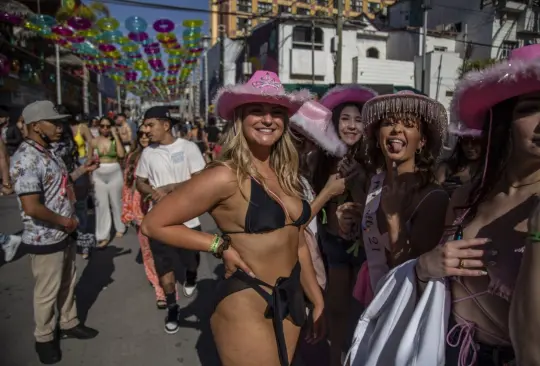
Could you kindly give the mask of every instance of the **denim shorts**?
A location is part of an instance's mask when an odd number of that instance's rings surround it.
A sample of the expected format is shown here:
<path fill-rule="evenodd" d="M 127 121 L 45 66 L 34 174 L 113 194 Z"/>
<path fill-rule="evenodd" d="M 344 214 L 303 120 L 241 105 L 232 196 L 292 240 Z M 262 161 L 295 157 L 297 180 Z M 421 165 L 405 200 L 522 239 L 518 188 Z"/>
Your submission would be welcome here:
<path fill-rule="evenodd" d="M 355 268 L 359 268 L 365 260 L 365 252 L 362 247 L 356 256 L 352 253 L 348 253 L 347 251 L 355 242 L 346 240 L 338 236 L 329 233 L 320 226 L 319 225 L 318 237 L 320 249 L 325 257 L 329 268 L 343 267 L 347 266 Z"/>

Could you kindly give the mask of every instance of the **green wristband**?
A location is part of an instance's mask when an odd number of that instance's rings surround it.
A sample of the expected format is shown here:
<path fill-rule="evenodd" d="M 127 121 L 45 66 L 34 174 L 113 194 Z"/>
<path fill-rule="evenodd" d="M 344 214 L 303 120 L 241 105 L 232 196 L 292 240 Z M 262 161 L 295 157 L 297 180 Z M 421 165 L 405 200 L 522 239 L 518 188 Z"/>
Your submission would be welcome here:
<path fill-rule="evenodd" d="M 535 232 L 537 233 L 530 233 L 529 235 L 529 239 L 534 242 L 540 242 L 540 232 Z"/>

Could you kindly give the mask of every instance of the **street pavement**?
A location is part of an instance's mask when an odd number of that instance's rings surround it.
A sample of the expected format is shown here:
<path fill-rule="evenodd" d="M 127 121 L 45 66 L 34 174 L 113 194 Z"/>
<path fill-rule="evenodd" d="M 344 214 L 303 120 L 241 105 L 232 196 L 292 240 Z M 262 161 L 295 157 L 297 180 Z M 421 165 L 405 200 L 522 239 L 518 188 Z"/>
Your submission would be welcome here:
<path fill-rule="evenodd" d="M 209 317 L 212 309 L 212 293 L 222 269 L 218 260 L 203 252 L 199 272 L 198 290 L 193 298 L 180 300 L 182 322 L 180 331 L 174 335 L 168 335 L 163 331 L 165 312 L 156 308 L 154 291 L 145 277 L 143 266 L 136 261 L 139 248 L 136 234 L 131 228 L 123 238 L 114 240 L 107 249 L 95 252 L 87 262 L 78 255 L 77 262 L 78 285 L 76 291 L 79 316 L 87 325 L 101 331 L 95 339 L 83 341 L 77 340 L 64 340 L 61 344 L 64 359 L 57 365 L 70 366 L 114 366 L 119 365 L 142 366 L 164 365 L 207 366 L 220 366 L 209 327 Z M 0 263 L 0 364 L 7 366 L 36 366 L 40 364 L 34 351 L 32 298 L 33 294 L 33 281 L 28 257 L 22 257 L 11 263 Z M 12 197 L 0 197 L 0 232 L 15 233 L 22 229 L 16 198 Z M 213 233 L 216 229 L 215 223 L 207 214 L 201 217 L 203 229 Z"/>

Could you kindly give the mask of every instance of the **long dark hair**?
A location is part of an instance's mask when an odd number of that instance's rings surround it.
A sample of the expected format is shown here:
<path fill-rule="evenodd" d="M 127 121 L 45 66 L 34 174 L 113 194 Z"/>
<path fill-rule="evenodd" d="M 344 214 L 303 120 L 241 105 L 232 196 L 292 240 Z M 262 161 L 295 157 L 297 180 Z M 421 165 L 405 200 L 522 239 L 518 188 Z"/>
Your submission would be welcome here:
<path fill-rule="evenodd" d="M 126 183 L 128 187 L 133 185 L 135 178 L 135 172 L 138 162 L 143 150 L 144 149 L 140 143 L 140 139 L 143 132 L 139 129 L 137 132 L 137 146 L 135 150 L 127 155 L 126 160 L 125 166 L 126 172 Z"/>
<path fill-rule="evenodd" d="M 7 151 L 9 156 L 12 156 L 18 148 L 21 143 L 23 142 L 24 138 L 22 133 L 16 124 L 17 122 L 16 120 L 12 121 L 10 120 L 9 124 L 6 130 L 6 139 L 5 143 Z"/>
<path fill-rule="evenodd" d="M 511 128 L 513 120 L 513 114 L 518 98 L 516 97 L 504 101 L 496 105 L 492 108 L 491 115 L 487 113 L 483 126 L 483 132 L 481 160 L 486 162 L 484 169 L 485 171 L 485 177 L 483 183 L 481 177 L 484 171 L 478 173 L 478 179 L 475 179 L 473 187 L 469 195 L 468 202 L 468 208 L 470 208 L 467 219 L 472 220 L 476 214 L 479 204 L 483 202 L 493 190 L 496 184 L 504 174 L 513 149 L 513 141 Z M 490 121 L 492 117 L 491 129 L 491 133 L 489 137 Z"/>
<path fill-rule="evenodd" d="M 467 158 L 463 150 L 462 144 L 463 142 L 463 136 L 458 138 L 451 156 L 442 163 L 447 165 L 450 172 L 451 172 L 450 176 L 462 171 L 465 170 L 469 163 L 473 162 Z M 472 172 L 475 178 L 478 172 Z M 473 176 L 470 177 L 473 178 Z"/>
<path fill-rule="evenodd" d="M 313 174 L 313 187 L 316 194 L 320 193 L 326 184 L 331 172 L 338 160 L 338 159 L 326 153 L 323 149 L 319 148 L 317 152 L 317 160 L 315 166 L 315 170 Z M 361 113 L 363 105 L 358 103 L 344 103 L 339 105 L 332 110 L 332 123 L 335 130 L 339 137 L 339 123 L 342 111 L 349 106 L 355 106 Z M 353 145 L 352 149 L 356 148 Z"/>

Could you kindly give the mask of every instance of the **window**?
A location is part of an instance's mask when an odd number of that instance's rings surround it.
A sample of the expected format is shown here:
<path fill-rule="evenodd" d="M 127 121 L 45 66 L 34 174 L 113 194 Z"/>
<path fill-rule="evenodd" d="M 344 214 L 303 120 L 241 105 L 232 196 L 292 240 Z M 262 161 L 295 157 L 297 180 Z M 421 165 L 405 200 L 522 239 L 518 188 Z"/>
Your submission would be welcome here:
<path fill-rule="evenodd" d="M 374 13 L 380 10 L 380 3 L 369 2 L 368 5 L 368 12 L 373 13 Z"/>
<path fill-rule="evenodd" d="M 453 97 L 454 95 L 454 91 L 450 90 L 448 90 L 445 92 L 445 96 L 448 97 Z"/>
<path fill-rule="evenodd" d="M 358 12 L 362 12 L 363 10 L 363 1 L 361 0 L 351 0 L 350 5 L 352 11 Z"/>
<path fill-rule="evenodd" d="M 358 57 L 353 57 L 352 62 L 352 82 L 354 83 L 358 83 Z"/>
<path fill-rule="evenodd" d="M 366 52 L 366 57 L 369 58 L 373 58 L 378 59 L 379 57 L 379 52 L 377 48 L 371 47 Z"/>
<path fill-rule="evenodd" d="M 517 41 L 503 41 L 500 47 L 500 57 L 501 59 L 505 59 L 509 57 L 510 53 L 513 49 L 518 48 L 519 45 Z"/>
<path fill-rule="evenodd" d="M 434 51 L 439 52 L 445 52 L 449 49 L 447 47 L 441 46 L 434 46 Z"/>
<path fill-rule="evenodd" d="M 310 15 L 310 9 L 301 7 L 297 7 L 296 14 L 299 15 Z"/>
<path fill-rule="evenodd" d="M 295 26 L 293 30 L 293 34 L 292 38 L 293 48 L 302 49 L 311 49 L 312 45 L 311 35 L 311 27 L 299 26 Z M 323 50 L 324 44 L 323 36 L 323 32 L 321 28 L 315 28 L 314 39 L 315 50 Z"/>
<path fill-rule="evenodd" d="M 291 14 L 292 12 L 291 7 L 286 5 L 279 5 L 278 10 L 278 15 L 281 14 Z"/>
<path fill-rule="evenodd" d="M 267 3 L 259 2 L 258 5 L 258 12 L 261 13 L 272 13 L 272 10 L 273 6 L 271 3 Z"/>
<path fill-rule="evenodd" d="M 251 19 L 247 18 L 245 18 L 237 17 L 237 29 L 238 31 L 242 30 L 246 30 L 250 28 L 251 26 Z"/>
<path fill-rule="evenodd" d="M 238 0 L 237 3 L 237 9 L 238 11 L 251 13 L 252 11 L 251 4 L 251 0 Z"/>

